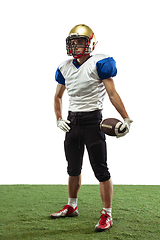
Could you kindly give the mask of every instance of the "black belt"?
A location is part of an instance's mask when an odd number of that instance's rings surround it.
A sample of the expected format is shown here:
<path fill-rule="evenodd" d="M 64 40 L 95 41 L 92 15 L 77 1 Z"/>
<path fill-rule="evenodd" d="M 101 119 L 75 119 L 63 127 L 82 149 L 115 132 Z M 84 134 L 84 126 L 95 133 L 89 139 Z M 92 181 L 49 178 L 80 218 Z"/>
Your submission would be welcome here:
<path fill-rule="evenodd" d="M 90 116 L 90 115 L 94 116 L 92 115 L 96 116 L 102 113 L 100 112 L 103 110 L 94 110 L 96 111 L 84 112 L 75 112 L 69 111 L 69 115 L 72 116 L 76 116 L 74 117 L 79 116 Z"/>

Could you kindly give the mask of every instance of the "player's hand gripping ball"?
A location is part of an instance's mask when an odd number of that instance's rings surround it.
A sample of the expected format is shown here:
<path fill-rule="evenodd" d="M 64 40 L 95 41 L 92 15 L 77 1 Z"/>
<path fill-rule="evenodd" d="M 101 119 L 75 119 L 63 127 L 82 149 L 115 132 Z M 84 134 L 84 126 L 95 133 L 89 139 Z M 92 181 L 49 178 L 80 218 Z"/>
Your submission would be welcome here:
<path fill-rule="evenodd" d="M 120 120 L 113 118 L 109 118 L 102 120 L 102 122 L 100 123 L 100 127 L 102 131 L 106 134 L 110 136 L 116 136 L 118 138 L 124 136 L 129 132 L 130 126 L 130 125 L 133 121 L 128 118 L 124 119 L 124 123 L 123 124 Z"/>

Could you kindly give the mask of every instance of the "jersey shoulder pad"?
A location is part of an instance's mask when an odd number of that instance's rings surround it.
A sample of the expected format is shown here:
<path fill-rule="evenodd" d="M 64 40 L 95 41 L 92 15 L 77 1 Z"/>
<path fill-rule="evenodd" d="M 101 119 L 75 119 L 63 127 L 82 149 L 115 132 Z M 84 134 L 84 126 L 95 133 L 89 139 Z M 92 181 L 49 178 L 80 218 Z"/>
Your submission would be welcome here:
<path fill-rule="evenodd" d="M 60 64 L 59 65 L 59 69 L 64 69 L 67 65 L 68 67 L 68 63 L 69 65 L 73 60 L 74 59 L 69 59 L 64 61 Z"/>
<path fill-rule="evenodd" d="M 94 55 L 93 56 L 93 57 L 96 62 L 109 57 L 108 55 L 102 54 L 96 54 Z"/>

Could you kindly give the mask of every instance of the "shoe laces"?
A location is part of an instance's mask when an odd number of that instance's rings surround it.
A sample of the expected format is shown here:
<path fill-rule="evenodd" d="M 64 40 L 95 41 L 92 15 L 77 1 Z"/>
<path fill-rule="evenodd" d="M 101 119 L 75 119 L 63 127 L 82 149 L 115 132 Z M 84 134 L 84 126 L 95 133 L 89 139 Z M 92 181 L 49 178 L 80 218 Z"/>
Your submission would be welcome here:
<path fill-rule="evenodd" d="M 69 205 L 65 205 L 62 210 L 59 211 L 58 213 L 59 213 L 67 209 L 67 214 L 69 214 L 75 211 L 76 209 L 77 211 L 77 206 L 75 209 Z"/>
<path fill-rule="evenodd" d="M 69 205 L 66 205 L 63 207 L 64 208 L 57 212 L 58 213 L 59 213 L 67 209 L 68 209 Z"/>
<path fill-rule="evenodd" d="M 99 224 L 103 225 L 106 224 L 107 217 L 108 219 L 110 217 L 104 209 L 103 209 L 99 212 L 101 213 L 100 220 Z M 103 213 L 104 212 L 106 213 Z"/>

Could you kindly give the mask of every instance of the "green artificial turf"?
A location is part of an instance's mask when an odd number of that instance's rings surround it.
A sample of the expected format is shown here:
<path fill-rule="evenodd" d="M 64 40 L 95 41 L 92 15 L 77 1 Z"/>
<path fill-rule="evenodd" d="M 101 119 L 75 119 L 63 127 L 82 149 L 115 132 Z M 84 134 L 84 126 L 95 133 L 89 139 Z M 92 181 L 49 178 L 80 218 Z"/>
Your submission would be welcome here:
<path fill-rule="evenodd" d="M 115 239 L 120 240 L 129 239 L 156 240 L 160 239 L 160 234 L 159 230 L 160 226 L 160 212 L 159 214 L 160 201 L 159 197 L 160 193 L 160 186 L 145 186 L 123 185 L 114 185 L 113 211 L 112 213 L 114 222 L 112 228 L 105 232 L 96 233 L 93 228 L 97 223 L 100 216 L 100 211 L 102 208 L 98 185 L 82 185 L 79 194 L 78 204 L 79 216 L 74 218 L 49 219 L 49 214 L 60 210 L 68 202 L 67 186 L 63 185 L 8 185 L 2 186 L 1 184 L 0 189 L 0 239 L 7 240 L 35 239 L 76 240 L 102 240 L 106 239 L 110 240 Z"/>

